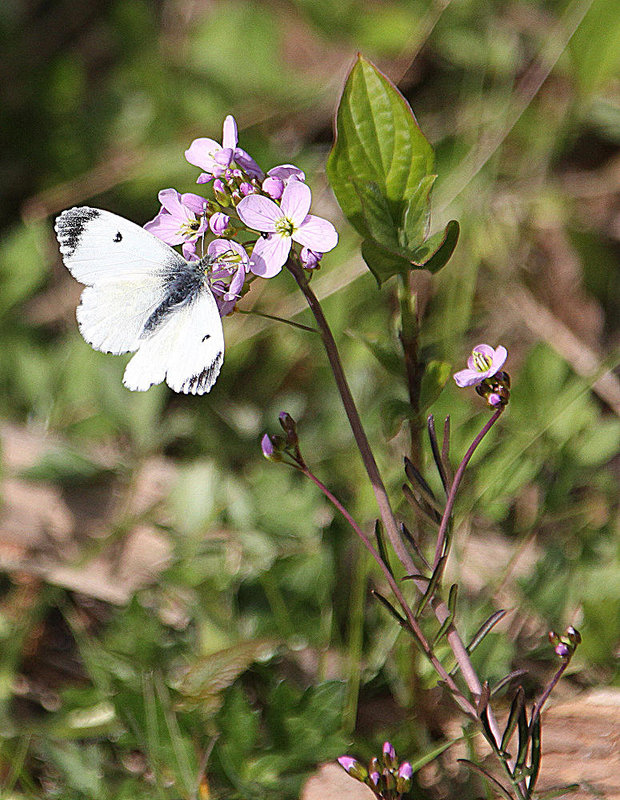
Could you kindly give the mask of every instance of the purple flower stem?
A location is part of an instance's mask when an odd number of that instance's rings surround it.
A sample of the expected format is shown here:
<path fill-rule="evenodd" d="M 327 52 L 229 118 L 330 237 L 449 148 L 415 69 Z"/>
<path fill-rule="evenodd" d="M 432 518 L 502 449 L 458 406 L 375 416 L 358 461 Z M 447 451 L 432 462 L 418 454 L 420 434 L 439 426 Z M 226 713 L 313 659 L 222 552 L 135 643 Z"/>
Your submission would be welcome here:
<path fill-rule="evenodd" d="M 348 511 L 340 502 L 336 496 L 304 465 L 299 470 L 317 486 L 324 495 L 344 517 L 377 563 L 406 616 L 408 623 L 428 658 L 439 675 L 449 688 L 456 702 L 463 711 L 473 718 L 477 719 L 476 711 L 473 705 L 465 698 L 452 678 L 434 654 L 399 586 L 386 564 L 367 536 Z"/>
<path fill-rule="evenodd" d="M 540 714 L 544 705 L 565 671 L 570 663 L 570 658 L 567 658 L 562 664 L 553 677 L 546 688 L 533 709 L 529 727 L 531 732 L 534 723 L 536 719 Z"/>
<path fill-rule="evenodd" d="M 355 439 L 376 497 L 381 517 L 394 551 L 409 574 L 416 573 L 415 563 L 407 551 L 401 538 L 387 494 L 362 424 L 343 370 L 336 344 L 318 299 L 310 287 L 302 268 L 290 257 L 286 265 L 298 284 L 316 320 L 340 395 Z M 447 639 L 464 679 L 473 695 L 479 696 L 482 689 L 480 681 L 474 669 L 466 649 L 456 628 L 452 625 L 447 634 Z M 433 598 L 431 605 L 441 626 L 451 613 L 443 601 Z M 497 740 L 501 741 L 501 734 L 495 718 L 489 708 L 489 723 Z M 423 595 L 427 587 L 426 581 L 412 581 Z M 489 429 L 501 412 L 497 411 L 485 428 Z M 452 483 L 458 488 L 460 477 Z M 406 614 L 411 614 L 411 610 L 407 608 Z M 467 463 L 464 458 L 463 471 Z M 455 504 L 453 496 L 451 505 Z"/>
<path fill-rule="evenodd" d="M 451 520 L 451 516 L 457 494 L 464 472 L 476 449 L 484 437 L 495 423 L 503 411 L 503 407 L 500 407 L 488 421 L 477 435 L 471 444 L 466 453 L 456 472 L 449 491 L 439 530 L 438 535 L 433 566 L 433 570 L 435 570 L 443 554 L 447 530 Z"/>
<path fill-rule="evenodd" d="M 400 536 L 397 525 L 384 484 L 364 430 L 342 366 L 336 344 L 318 299 L 310 287 L 301 267 L 290 257 L 286 265 L 298 284 L 317 322 L 330 365 L 356 442 L 372 486 L 386 531 L 396 554 L 410 574 L 416 571 L 415 565 Z"/>

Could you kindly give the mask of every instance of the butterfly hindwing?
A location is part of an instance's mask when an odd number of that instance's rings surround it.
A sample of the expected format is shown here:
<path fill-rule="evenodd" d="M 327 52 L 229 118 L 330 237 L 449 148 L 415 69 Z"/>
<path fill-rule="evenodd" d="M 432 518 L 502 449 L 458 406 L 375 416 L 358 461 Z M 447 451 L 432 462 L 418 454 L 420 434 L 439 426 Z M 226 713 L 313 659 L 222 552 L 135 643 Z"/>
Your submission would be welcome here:
<path fill-rule="evenodd" d="M 210 390 L 219 373 L 223 359 L 224 345 L 222 326 L 217 306 L 203 271 L 196 263 L 189 263 L 168 245 L 132 222 L 107 211 L 86 207 L 76 207 L 63 212 L 57 219 L 55 227 L 64 263 L 75 278 L 86 285 L 77 314 L 80 330 L 86 341 L 96 349 L 117 354 L 137 351 L 127 366 L 123 383 L 130 389 L 143 390 L 165 380 L 174 391 L 201 394 Z"/>
<path fill-rule="evenodd" d="M 146 390 L 152 385 L 165 379 L 167 383 L 174 391 L 193 394 L 202 394 L 209 391 L 217 378 L 223 361 L 224 343 L 222 327 L 216 303 L 211 292 L 205 288 L 166 316 L 144 341 L 128 364 L 122 381 L 126 387 L 135 390 Z"/>

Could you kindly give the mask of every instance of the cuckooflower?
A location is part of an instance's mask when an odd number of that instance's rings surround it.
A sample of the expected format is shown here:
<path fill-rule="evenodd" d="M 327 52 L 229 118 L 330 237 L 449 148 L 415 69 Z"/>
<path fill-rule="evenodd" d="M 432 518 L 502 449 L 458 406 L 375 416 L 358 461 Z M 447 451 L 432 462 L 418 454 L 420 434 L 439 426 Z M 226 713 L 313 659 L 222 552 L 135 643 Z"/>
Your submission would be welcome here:
<path fill-rule="evenodd" d="M 185 152 L 185 156 L 189 163 L 199 167 L 204 171 L 198 178 L 197 183 L 204 183 L 210 180 L 212 176 L 217 177 L 225 173 L 233 161 L 251 177 L 262 179 L 263 173 L 261 169 L 246 151 L 237 147 L 238 137 L 237 125 L 234 117 L 228 114 L 223 125 L 222 145 L 214 140 L 204 137 L 195 139 Z"/>
<path fill-rule="evenodd" d="M 181 194 L 174 189 L 170 188 L 159 191 L 158 197 L 162 207 L 155 218 L 144 225 L 144 229 L 171 245 L 195 242 L 207 228 L 207 223 L 204 212 L 207 201 L 201 196 L 191 193 Z"/>
<path fill-rule="evenodd" d="M 468 368 L 455 373 L 453 377 L 457 385 L 462 388 L 479 384 L 484 380 L 493 376 L 500 371 L 506 360 L 508 354 L 506 348 L 500 345 L 495 349 L 486 344 L 480 344 L 475 346 L 467 362 Z"/>
<path fill-rule="evenodd" d="M 225 214 L 221 212 L 214 213 L 209 222 L 209 226 L 212 232 L 217 236 L 219 236 L 224 233 L 229 223 L 230 217 Z"/>
<path fill-rule="evenodd" d="M 333 225 L 328 221 L 316 216 L 308 214 L 311 202 L 311 191 L 307 185 L 298 180 L 291 180 L 284 189 L 280 205 L 262 195 L 250 195 L 242 199 L 237 206 L 237 211 L 241 220 L 250 228 L 270 235 L 258 239 L 254 247 L 250 260 L 250 269 L 254 274 L 267 278 L 272 277 L 279 273 L 288 257 L 293 241 L 316 252 L 324 253 L 334 248 L 338 240 L 338 235 Z"/>
<path fill-rule="evenodd" d="M 209 243 L 207 250 L 208 255 L 216 260 L 211 276 L 211 285 L 221 316 L 229 314 L 234 308 L 239 298 L 249 269 L 249 259 L 245 248 L 237 242 L 226 239 L 217 239 Z"/>

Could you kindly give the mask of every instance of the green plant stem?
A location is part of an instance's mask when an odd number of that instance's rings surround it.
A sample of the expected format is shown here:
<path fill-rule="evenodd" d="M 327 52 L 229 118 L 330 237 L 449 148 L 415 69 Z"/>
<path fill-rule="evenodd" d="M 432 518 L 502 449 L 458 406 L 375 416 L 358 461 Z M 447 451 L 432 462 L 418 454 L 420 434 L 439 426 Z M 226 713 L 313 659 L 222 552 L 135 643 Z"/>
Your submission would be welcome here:
<path fill-rule="evenodd" d="M 420 392 L 422 371 L 421 366 L 418 362 L 418 337 L 419 325 L 418 321 L 417 296 L 411 289 L 408 276 L 398 276 L 398 295 L 401 327 L 399 335 L 403 351 L 409 401 L 413 414 L 409 420 L 410 438 L 410 457 L 413 464 L 419 469 L 421 468 L 420 415 Z"/>
<path fill-rule="evenodd" d="M 398 584 L 379 553 L 372 544 L 369 538 L 338 499 L 311 471 L 305 464 L 299 467 L 300 471 L 314 483 L 324 495 L 344 517 L 356 533 L 381 570 L 404 613 L 411 629 L 427 657 L 442 680 L 446 683 L 459 707 L 471 718 L 477 719 L 476 711 L 473 705 L 465 698 L 452 678 L 434 654 Z"/>

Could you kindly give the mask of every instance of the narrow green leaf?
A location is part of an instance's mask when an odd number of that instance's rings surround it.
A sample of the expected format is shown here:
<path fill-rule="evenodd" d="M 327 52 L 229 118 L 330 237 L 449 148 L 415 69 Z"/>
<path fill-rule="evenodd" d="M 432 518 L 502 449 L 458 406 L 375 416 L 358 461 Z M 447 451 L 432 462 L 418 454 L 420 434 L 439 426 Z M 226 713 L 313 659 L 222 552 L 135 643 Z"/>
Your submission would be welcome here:
<path fill-rule="evenodd" d="M 483 640 L 492 628 L 504 617 L 507 612 L 504 610 L 499 610 L 493 613 L 482 625 L 476 633 L 466 648 L 468 653 L 472 653 L 475 649 Z"/>
<path fill-rule="evenodd" d="M 420 602 L 416 611 L 416 618 L 419 618 L 427 604 L 429 603 L 436 591 L 440 582 L 447 558 L 444 555 L 439 561 L 432 575 L 426 590 Z"/>
<path fill-rule="evenodd" d="M 500 793 L 506 800 L 514 800 L 508 789 L 507 789 L 484 768 L 467 759 L 457 759 L 458 762 L 465 764 L 491 782 L 491 783 Z"/>
<path fill-rule="evenodd" d="M 500 747 L 502 751 L 506 751 L 508 747 L 509 742 L 516 727 L 518 718 L 523 708 L 525 701 L 525 694 L 523 688 L 519 687 L 516 692 L 512 702 L 510 711 L 504 732 L 502 738 Z"/>
<path fill-rule="evenodd" d="M 580 784 L 576 783 L 567 785 L 554 787 L 541 791 L 537 792 L 537 796 L 539 800 L 554 800 L 554 799 L 576 791 L 580 788 Z"/>
<path fill-rule="evenodd" d="M 401 626 L 407 630 L 411 630 L 407 621 L 394 607 L 385 597 L 375 590 L 373 588 L 372 593 L 382 604 L 390 613 L 397 621 Z"/>
<path fill-rule="evenodd" d="M 449 591 L 448 606 L 450 613 L 453 619 L 456 612 L 456 607 L 458 596 L 458 584 L 452 584 Z"/>
<path fill-rule="evenodd" d="M 412 769 L 414 773 L 418 771 L 427 764 L 435 759 L 450 747 L 464 738 L 465 737 L 458 737 L 442 744 L 415 760 L 410 762 Z"/>
<path fill-rule="evenodd" d="M 522 772 L 525 765 L 528 751 L 529 741 L 529 727 L 527 723 L 526 707 L 522 704 L 517 715 L 518 735 L 518 751 L 514 771 L 514 775 L 517 780 L 522 779 L 519 777 Z"/>
<path fill-rule="evenodd" d="M 374 531 L 380 556 L 392 576 L 395 576 L 391 567 L 383 533 L 382 525 L 378 518 L 375 522 L 375 526 Z"/>
<path fill-rule="evenodd" d="M 527 784 L 530 794 L 534 790 L 539 773 L 541 760 L 541 716 L 537 715 L 531 727 L 531 758 L 530 773 Z"/>

